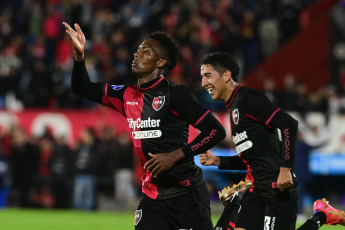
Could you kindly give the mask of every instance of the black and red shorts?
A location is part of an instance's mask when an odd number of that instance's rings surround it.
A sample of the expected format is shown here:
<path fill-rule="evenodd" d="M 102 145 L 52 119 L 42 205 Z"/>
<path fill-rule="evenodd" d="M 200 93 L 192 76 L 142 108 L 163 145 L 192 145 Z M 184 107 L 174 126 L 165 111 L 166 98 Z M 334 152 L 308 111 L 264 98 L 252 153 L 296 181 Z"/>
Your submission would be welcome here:
<path fill-rule="evenodd" d="M 297 191 L 288 191 L 278 192 L 274 197 L 266 198 L 259 193 L 254 190 L 253 192 L 247 191 L 244 195 L 241 202 L 241 206 L 236 224 L 236 227 L 243 228 L 249 230 L 255 230 L 259 229 L 270 230 L 295 230 L 296 221 L 297 217 L 297 197 L 298 199 Z"/>
<path fill-rule="evenodd" d="M 145 195 L 141 199 L 135 214 L 135 230 L 181 230 L 212 230 L 213 226 L 211 218 L 209 193 L 204 181 L 203 183 L 187 193 L 177 197 L 163 200 L 154 200 Z"/>

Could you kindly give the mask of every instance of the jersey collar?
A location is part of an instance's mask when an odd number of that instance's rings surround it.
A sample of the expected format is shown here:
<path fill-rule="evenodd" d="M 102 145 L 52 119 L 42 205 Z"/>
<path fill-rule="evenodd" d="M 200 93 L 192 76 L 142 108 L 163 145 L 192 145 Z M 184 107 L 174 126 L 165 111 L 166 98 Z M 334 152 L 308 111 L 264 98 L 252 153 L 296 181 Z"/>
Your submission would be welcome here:
<path fill-rule="evenodd" d="M 239 86 L 236 86 L 234 90 L 231 95 L 231 96 L 227 102 L 226 104 L 229 109 L 230 107 L 230 106 L 232 103 L 236 95 L 239 88 L 243 86 L 237 85 Z"/>
<path fill-rule="evenodd" d="M 166 78 L 164 77 L 159 77 L 161 78 L 157 78 L 151 81 L 138 86 L 138 89 L 143 90 L 148 90 L 153 88 L 157 85 L 164 79 Z"/>

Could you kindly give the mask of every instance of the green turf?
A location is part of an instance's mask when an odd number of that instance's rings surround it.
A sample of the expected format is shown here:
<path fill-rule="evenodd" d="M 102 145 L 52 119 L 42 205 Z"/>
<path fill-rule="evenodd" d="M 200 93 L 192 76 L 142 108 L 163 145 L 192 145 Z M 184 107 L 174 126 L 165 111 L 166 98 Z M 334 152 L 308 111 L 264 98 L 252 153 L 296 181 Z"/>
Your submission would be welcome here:
<path fill-rule="evenodd" d="M 0 230 L 119 230 L 134 229 L 134 212 L 87 212 L 71 211 L 43 210 L 39 209 L 35 210 L 15 209 L 4 209 L 0 210 Z M 320 230 L 343 230 L 344 226 L 329 226 L 323 225 Z M 219 216 L 214 216 L 213 220 L 215 223 Z"/>

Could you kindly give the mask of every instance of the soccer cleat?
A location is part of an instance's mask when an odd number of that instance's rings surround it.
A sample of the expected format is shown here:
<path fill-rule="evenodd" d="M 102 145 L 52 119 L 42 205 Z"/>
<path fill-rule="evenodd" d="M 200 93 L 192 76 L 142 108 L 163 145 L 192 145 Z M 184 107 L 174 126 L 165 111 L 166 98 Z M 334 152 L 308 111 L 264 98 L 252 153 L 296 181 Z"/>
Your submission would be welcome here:
<path fill-rule="evenodd" d="M 244 181 L 242 181 L 237 184 L 235 184 L 231 187 L 228 186 L 221 191 L 218 192 L 219 196 L 219 198 L 225 206 L 228 206 L 234 198 L 236 195 L 240 197 L 247 189 L 252 187 L 252 182 L 248 180 Z"/>
<path fill-rule="evenodd" d="M 314 213 L 320 212 L 320 211 L 325 213 L 327 218 L 326 221 L 326 225 L 335 225 L 339 224 L 345 226 L 345 212 L 343 211 L 338 210 L 331 206 L 328 201 L 324 198 L 322 200 L 318 200 L 314 202 L 314 207 L 313 205 Z"/>

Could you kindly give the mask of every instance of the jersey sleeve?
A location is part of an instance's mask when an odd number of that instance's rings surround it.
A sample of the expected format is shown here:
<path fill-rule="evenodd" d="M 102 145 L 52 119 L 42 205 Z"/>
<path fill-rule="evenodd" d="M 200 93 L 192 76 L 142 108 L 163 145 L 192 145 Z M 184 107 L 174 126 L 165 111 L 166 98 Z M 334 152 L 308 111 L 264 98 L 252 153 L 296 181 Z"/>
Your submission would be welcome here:
<path fill-rule="evenodd" d="M 267 97 L 260 93 L 255 91 L 250 91 L 243 94 L 242 101 L 241 105 L 242 105 L 247 116 L 257 121 L 262 122 L 267 126 L 271 128 L 276 128 L 280 130 L 280 140 L 282 143 L 282 154 L 281 167 L 285 167 L 292 168 L 294 163 L 296 145 L 298 128 L 298 122 L 288 114 L 270 102 Z"/>
<path fill-rule="evenodd" d="M 123 95 L 127 86 L 121 85 L 111 85 L 107 83 L 95 82 L 97 83 L 91 82 L 85 65 L 85 61 L 84 60 L 80 62 L 74 61 L 72 72 L 71 83 L 71 89 L 76 95 L 87 98 L 96 102 L 112 108 L 118 111 L 124 115 L 123 99 Z"/>
<path fill-rule="evenodd" d="M 183 86 L 178 86 L 172 90 L 170 96 L 170 105 L 173 112 L 183 120 L 187 121 L 187 122 L 195 127 L 209 111 L 201 104 L 189 90 L 187 87 Z"/>
<path fill-rule="evenodd" d="M 125 115 L 123 99 L 124 94 L 127 88 L 127 86 L 123 85 L 111 85 L 107 83 L 104 86 L 103 96 L 102 100 L 102 104 L 106 106 L 114 109 L 121 113 L 124 117 Z"/>
<path fill-rule="evenodd" d="M 249 90 L 245 92 L 242 95 L 241 107 L 243 107 L 246 116 L 252 119 L 265 124 L 268 125 L 270 121 L 279 110 L 281 109 L 277 107 L 277 106 L 270 102 L 268 98 L 264 95 L 256 91 L 247 89 Z"/>
<path fill-rule="evenodd" d="M 172 111 L 175 115 L 186 121 L 192 125 L 200 131 L 199 135 L 193 140 L 189 143 L 181 148 L 184 153 L 186 157 L 191 157 L 206 151 L 214 146 L 218 143 L 225 138 L 226 134 L 224 129 L 220 122 L 214 117 L 212 113 L 205 108 L 189 91 L 187 87 L 180 86 L 171 92 L 170 104 Z"/>
<path fill-rule="evenodd" d="M 281 110 L 276 113 L 276 115 L 270 120 L 271 121 L 267 124 L 273 127 L 278 128 L 280 131 L 280 138 L 282 142 L 282 154 L 281 167 L 284 167 L 293 168 L 296 150 L 297 137 L 298 133 L 298 121 L 293 118 L 289 114 L 284 111 Z"/>
<path fill-rule="evenodd" d="M 71 88 L 72 92 L 81 97 L 84 97 L 94 101 L 98 103 L 102 103 L 102 93 L 104 85 L 103 83 L 95 83 L 91 82 L 85 65 L 85 60 L 84 60 L 80 62 L 74 61 L 72 72 L 71 81 Z"/>

